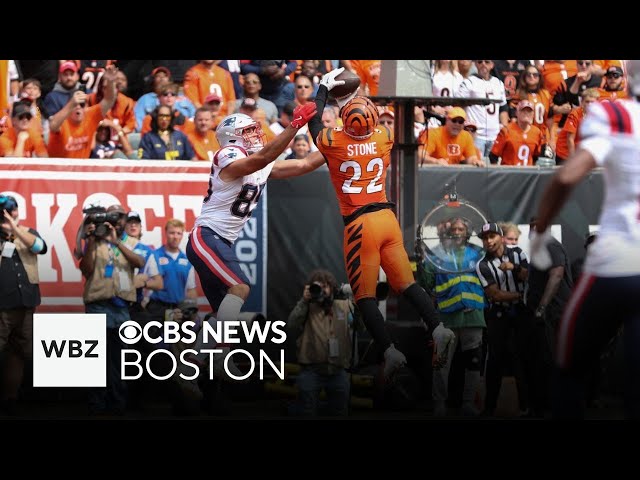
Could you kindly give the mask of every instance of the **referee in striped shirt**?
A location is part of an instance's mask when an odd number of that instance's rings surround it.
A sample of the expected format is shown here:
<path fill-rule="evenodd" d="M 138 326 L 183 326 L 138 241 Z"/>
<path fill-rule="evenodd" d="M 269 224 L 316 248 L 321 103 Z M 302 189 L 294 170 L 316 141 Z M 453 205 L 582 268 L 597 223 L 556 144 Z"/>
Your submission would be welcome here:
<path fill-rule="evenodd" d="M 512 328 L 514 330 L 518 365 L 522 367 L 522 373 L 517 383 L 520 408 L 521 412 L 526 412 L 532 403 L 537 414 L 543 413 L 539 401 L 528 401 L 536 399 L 536 367 L 537 353 L 534 318 L 523 303 L 525 285 L 528 275 L 528 261 L 524 252 L 517 246 L 511 248 L 504 246 L 502 229 L 495 223 L 486 223 L 478 235 L 483 241 L 483 245 L 486 252 L 485 258 L 477 264 L 476 271 L 490 306 L 485 312 L 489 348 L 486 372 L 486 393 L 484 415 L 493 416 L 497 403 L 503 375 L 509 359 L 509 339 Z"/>

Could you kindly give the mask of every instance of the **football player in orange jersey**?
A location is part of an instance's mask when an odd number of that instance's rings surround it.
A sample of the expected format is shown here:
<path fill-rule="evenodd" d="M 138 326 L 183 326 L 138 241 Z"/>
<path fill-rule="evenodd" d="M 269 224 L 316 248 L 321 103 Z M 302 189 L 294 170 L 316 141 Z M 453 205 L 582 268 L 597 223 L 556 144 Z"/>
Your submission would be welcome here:
<path fill-rule="evenodd" d="M 440 356 L 446 351 L 446 347 L 455 334 L 440 322 L 438 314 L 425 290 L 415 282 L 398 222 L 392 210 L 395 205 L 387 200 L 385 189 L 385 181 L 393 144 L 393 132 L 385 126 L 378 127 L 379 112 L 373 102 L 366 97 L 356 95 L 357 89 L 350 95 L 337 99 L 343 124 L 343 128 L 323 128 L 321 117 L 330 89 L 345 82 L 335 79 L 344 69 L 340 68 L 323 75 L 315 100 L 318 114 L 309 122 L 309 129 L 319 150 L 325 157 L 344 221 L 344 251 L 345 265 L 353 293 L 367 329 L 384 353 L 384 379 L 390 379 L 406 361 L 404 354 L 395 348 L 384 325 L 384 320 L 377 304 L 375 293 L 380 266 L 384 269 L 391 287 L 404 295 L 420 314 L 434 340 L 434 347 Z"/>

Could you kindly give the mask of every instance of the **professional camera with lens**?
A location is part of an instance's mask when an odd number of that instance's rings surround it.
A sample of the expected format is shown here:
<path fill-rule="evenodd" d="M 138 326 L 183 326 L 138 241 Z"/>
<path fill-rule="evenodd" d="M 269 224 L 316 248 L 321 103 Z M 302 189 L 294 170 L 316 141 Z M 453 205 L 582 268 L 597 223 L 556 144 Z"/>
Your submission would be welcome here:
<path fill-rule="evenodd" d="M 107 225 L 108 224 L 116 227 L 119 220 L 122 214 L 116 211 L 108 212 L 107 213 L 106 208 L 97 206 L 93 206 L 83 209 L 83 212 L 86 216 L 84 222 L 86 224 L 94 223 L 96 227 L 92 234 L 98 239 L 102 239 L 108 236 L 110 230 Z"/>
<path fill-rule="evenodd" d="M 321 283 L 315 282 L 309 286 L 309 290 L 311 298 L 310 301 L 314 303 L 322 304 L 326 301 L 340 300 L 347 299 L 352 297 L 352 293 L 350 285 L 348 283 L 340 285 L 333 290 L 333 295 L 327 296 Z"/>
<path fill-rule="evenodd" d="M 318 282 L 313 282 L 309 287 L 309 291 L 311 298 L 310 300 L 311 302 L 320 304 L 324 302 L 326 296 L 324 292 L 324 288 L 322 284 Z"/>

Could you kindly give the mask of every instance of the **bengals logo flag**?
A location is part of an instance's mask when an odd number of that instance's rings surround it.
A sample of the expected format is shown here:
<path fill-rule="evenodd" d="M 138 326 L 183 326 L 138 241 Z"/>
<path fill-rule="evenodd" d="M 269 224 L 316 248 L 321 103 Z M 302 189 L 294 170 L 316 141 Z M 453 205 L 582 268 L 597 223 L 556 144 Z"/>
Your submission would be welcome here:
<path fill-rule="evenodd" d="M 447 153 L 449 157 L 452 157 L 461 155 L 461 150 L 460 145 L 456 144 L 447 144 Z"/>

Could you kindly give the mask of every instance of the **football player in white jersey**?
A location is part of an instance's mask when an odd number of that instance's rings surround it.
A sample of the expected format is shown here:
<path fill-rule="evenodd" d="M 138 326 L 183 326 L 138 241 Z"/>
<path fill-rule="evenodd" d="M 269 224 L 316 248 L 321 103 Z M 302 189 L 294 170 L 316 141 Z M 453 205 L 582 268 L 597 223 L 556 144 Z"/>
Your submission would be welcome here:
<path fill-rule="evenodd" d="M 258 202 L 268 178 L 283 178 L 301 175 L 311 171 L 324 163 L 324 157 L 317 152 L 302 160 L 275 160 L 285 149 L 297 133 L 315 114 L 315 101 L 295 108 L 292 124 L 265 146 L 263 142 L 264 136 L 260 124 L 247 115 L 238 113 L 229 115 L 222 120 L 216 130 L 216 136 L 221 147 L 213 157 L 207 194 L 204 199 L 201 213 L 196 220 L 186 248 L 187 257 L 194 266 L 201 282 L 202 288 L 219 322 L 237 320 L 242 307 L 250 292 L 249 281 L 241 269 L 233 245 Z M 214 375 L 229 379 L 222 368 L 224 358 L 229 350 L 229 345 L 218 345 L 223 351 L 214 364 Z M 230 372 L 238 376 L 243 375 L 230 359 L 228 363 Z M 202 365 L 207 358 L 206 354 L 199 354 L 193 362 Z M 213 348 L 213 343 L 208 343 L 195 349 Z"/>
<path fill-rule="evenodd" d="M 557 377 L 554 383 L 553 416 L 564 418 L 581 418 L 584 414 L 584 375 L 598 359 L 600 352 L 624 324 L 626 373 L 626 414 L 629 418 L 640 419 L 640 302 L 637 297 L 640 290 L 640 102 L 640 60 L 628 61 L 628 87 L 634 100 L 593 103 L 580 128 L 581 143 L 578 149 L 555 174 L 540 203 L 536 228 L 531 240 L 531 261 L 544 269 L 549 262 L 544 248 L 549 235 L 547 229 L 575 186 L 594 168 L 602 166 L 606 193 L 599 222 L 600 226 L 597 239 L 589 248 L 582 275 L 578 279 L 559 326 L 556 357 Z"/>

